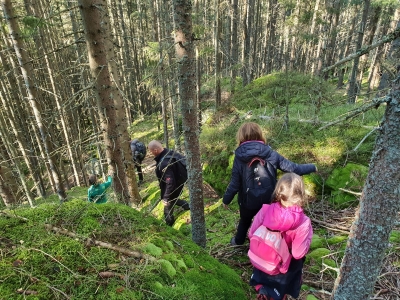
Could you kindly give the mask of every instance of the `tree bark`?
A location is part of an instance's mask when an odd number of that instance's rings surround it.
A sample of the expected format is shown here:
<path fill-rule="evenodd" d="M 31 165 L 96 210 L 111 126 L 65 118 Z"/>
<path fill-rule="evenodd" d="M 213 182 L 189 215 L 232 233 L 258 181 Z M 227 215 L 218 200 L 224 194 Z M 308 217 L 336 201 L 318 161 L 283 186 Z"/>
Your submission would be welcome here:
<path fill-rule="evenodd" d="M 357 82 L 357 75 L 359 71 L 358 69 L 359 65 L 359 56 L 356 56 L 354 59 L 352 71 L 349 80 L 349 84 L 347 93 L 348 99 L 347 103 L 351 104 L 355 103 L 361 88 L 361 83 Z M 370 3 L 370 0 L 365 0 L 363 6 L 362 16 L 356 43 L 356 52 L 361 50 L 362 43 L 368 15 Z"/>
<path fill-rule="evenodd" d="M 387 103 L 385 113 L 373 151 L 369 171 L 360 201 L 360 206 L 353 224 L 345 253 L 340 269 L 340 273 L 336 281 L 332 296 L 333 300 L 345 300 L 349 299 L 358 300 L 369 299 L 374 287 L 375 282 L 379 274 L 388 244 L 390 233 L 394 226 L 400 207 L 400 174 L 395 166 L 399 165 L 400 149 L 400 97 L 400 71 L 389 95 L 389 99 Z"/>
<path fill-rule="evenodd" d="M 195 93 L 196 89 L 196 78 L 195 61 L 191 13 L 192 9 L 190 0 L 173 0 L 175 35 L 175 49 L 178 62 L 178 80 L 180 88 L 181 98 L 181 108 L 183 119 L 183 128 L 187 161 L 188 163 L 188 185 L 190 196 L 192 231 L 192 240 L 201 247 L 206 247 L 206 235 L 204 213 L 204 209 L 202 177 L 202 169 L 200 161 L 200 154 L 198 118 L 197 106 Z"/>
<path fill-rule="evenodd" d="M 216 108 L 219 108 L 221 104 L 221 61 L 220 42 L 220 38 L 222 27 L 222 26 L 220 18 L 220 0 L 214 0 L 215 12 L 214 36 L 215 61 L 215 104 Z"/>
<path fill-rule="evenodd" d="M 238 59 L 238 47 L 239 49 L 238 40 L 238 20 L 239 16 L 238 9 L 238 0 L 231 0 L 232 11 L 231 14 L 232 21 L 231 22 L 232 29 L 231 30 L 232 33 L 231 38 L 231 47 L 230 45 L 231 51 L 231 75 L 230 88 L 232 95 L 235 91 L 236 79 L 237 75 L 238 65 L 239 64 Z"/>
<path fill-rule="evenodd" d="M 107 13 L 107 5 L 105 0 L 80 0 L 79 5 L 85 30 L 85 35 L 91 73 L 94 81 L 94 87 L 100 119 L 100 124 L 104 137 L 105 150 L 109 172 L 113 174 L 113 184 L 118 200 L 127 205 L 131 205 L 131 201 L 126 179 L 125 168 L 121 146 L 120 132 L 118 127 L 123 124 L 117 124 L 117 110 L 121 107 L 116 108 L 115 101 L 116 93 L 115 86 L 111 77 L 116 76 L 110 69 L 107 53 L 114 50 L 110 47 L 110 41 L 106 41 L 109 36 L 109 25 L 108 20 L 104 20 L 104 14 Z"/>

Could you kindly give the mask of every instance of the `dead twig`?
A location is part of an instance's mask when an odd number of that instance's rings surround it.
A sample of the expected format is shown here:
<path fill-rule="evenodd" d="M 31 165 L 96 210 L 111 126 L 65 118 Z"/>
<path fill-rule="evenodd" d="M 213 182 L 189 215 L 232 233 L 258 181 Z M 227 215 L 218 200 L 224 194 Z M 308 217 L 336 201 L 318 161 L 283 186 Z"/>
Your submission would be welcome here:
<path fill-rule="evenodd" d="M 49 224 L 45 224 L 45 228 L 49 230 L 69 236 L 73 238 L 84 239 L 87 245 L 89 245 L 93 244 L 98 246 L 116 251 L 126 255 L 141 259 L 147 259 L 154 262 L 155 258 L 154 257 L 132 250 L 118 246 L 105 242 L 88 238 L 84 238 L 79 236 L 75 233 L 62 228 L 60 228 L 53 226 Z"/>

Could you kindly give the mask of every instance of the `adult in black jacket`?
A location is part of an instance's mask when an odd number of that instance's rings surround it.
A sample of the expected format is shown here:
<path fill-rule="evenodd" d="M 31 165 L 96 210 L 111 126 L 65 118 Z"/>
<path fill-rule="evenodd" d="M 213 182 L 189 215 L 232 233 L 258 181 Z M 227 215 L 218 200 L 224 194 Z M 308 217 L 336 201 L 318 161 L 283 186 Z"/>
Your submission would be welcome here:
<path fill-rule="evenodd" d="M 172 226 L 175 221 L 173 214 L 174 206 L 177 205 L 186 210 L 190 210 L 189 203 L 179 198 L 185 183 L 179 183 L 178 181 L 179 175 L 177 165 L 171 162 L 169 158 L 166 158 L 167 155 L 175 153 L 175 157 L 181 156 L 172 150 L 163 147 L 161 143 L 153 139 L 148 145 L 149 151 L 154 155 L 154 159 L 156 162 L 156 167 L 155 171 L 158 179 L 161 192 L 161 196 L 164 206 L 164 217 L 167 225 Z"/>
<path fill-rule="evenodd" d="M 134 164 L 137 170 L 139 179 L 138 184 L 141 184 L 143 181 L 142 162 L 144 159 L 146 155 L 146 146 L 141 142 L 137 139 L 133 139 L 130 143 L 131 152 L 132 154 L 132 158 L 134 162 Z"/>
<path fill-rule="evenodd" d="M 231 245 L 240 245 L 244 244 L 248 230 L 254 217 L 261 207 L 257 208 L 248 209 L 244 201 L 246 191 L 244 185 L 243 175 L 248 163 L 256 156 L 266 161 L 264 166 L 271 177 L 271 195 L 265 199 L 263 199 L 263 203 L 268 204 L 271 200 L 271 196 L 275 186 L 277 174 L 277 169 L 287 172 L 291 172 L 302 175 L 318 171 L 314 164 L 297 164 L 288 160 L 272 149 L 266 144 L 266 140 L 263 136 L 262 130 L 258 124 L 251 122 L 246 122 L 240 127 L 237 133 L 237 140 L 239 145 L 235 152 L 235 156 L 233 164 L 231 179 L 229 184 L 223 197 L 223 204 L 225 208 L 230 204 L 236 194 L 238 194 L 238 200 L 240 208 L 240 218 L 236 234 L 231 240 Z"/>

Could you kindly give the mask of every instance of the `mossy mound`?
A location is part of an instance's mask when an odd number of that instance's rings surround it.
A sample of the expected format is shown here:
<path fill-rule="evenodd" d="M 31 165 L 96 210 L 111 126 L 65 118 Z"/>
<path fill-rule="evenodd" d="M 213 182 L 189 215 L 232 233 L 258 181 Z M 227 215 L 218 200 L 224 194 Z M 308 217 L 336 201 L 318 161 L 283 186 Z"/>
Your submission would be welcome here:
<path fill-rule="evenodd" d="M 344 192 L 339 189 L 345 189 L 356 192 L 361 192 L 363 186 L 366 178 L 368 174 L 368 167 L 359 164 L 349 163 L 344 167 L 334 169 L 331 174 L 326 181 L 326 186 L 332 190 L 330 201 L 335 205 L 339 207 L 344 208 L 357 202 L 354 194 Z"/>
<path fill-rule="evenodd" d="M 313 273 L 318 273 L 320 269 L 321 271 L 322 266 L 322 262 L 326 260 L 326 256 L 330 254 L 332 252 L 328 249 L 324 248 L 317 248 L 309 253 L 308 255 L 307 253 L 305 264 L 310 265 L 309 270 L 309 271 Z"/>
<path fill-rule="evenodd" d="M 336 235 L 328 239 L 326 240 L 328 241 L 326 241 L 328 245 L 333 245 L 341 243 L 345 243 L 347 242 L 348 236 L 336 236 Z"/>
<path fill-rule="evenodd" d="M 313 235 L 310 246 L 310 251 L 315 250 L 313 249 L 321 248 L 323 247 L 325 243 L 324 244 L 324 239 L 322 239 L 319 235 L 315 234 L 313 234 Z"/>
<path fill-rule="evenodd" d="M 144 219 L 141 213 L 124 205 L 111 203 L 97 205 L 79 200 L 72 200 L 61 205 L 55 204 L 43 204 L 34 209 L 15 209 L 9 218 L 0 218 L 0 245 L 4 250 L 0 266 L 0 296 L 5 299 L 53 299 L 67 296 L 72 299 L 235 299 L 246 299 L 247 286 L 232 269 L 216 260 L 190 240 L 190 236 L 165 225 L 163 221 L 149 216 Z M 137 253 L 145 253 L 151 257 L 136 258 L 118 250 L 122 248 Z M 49 228 L 59 228 L 74 234 L 70 236 L 58 233 Z M 102 243 L 94 244 L 94 239 L 114 246 L 116 250 L 105 248 Z M 29 291 L 30 296 L 16 291 Z M 180 246 L 174 248 L 174 243 Z"/>

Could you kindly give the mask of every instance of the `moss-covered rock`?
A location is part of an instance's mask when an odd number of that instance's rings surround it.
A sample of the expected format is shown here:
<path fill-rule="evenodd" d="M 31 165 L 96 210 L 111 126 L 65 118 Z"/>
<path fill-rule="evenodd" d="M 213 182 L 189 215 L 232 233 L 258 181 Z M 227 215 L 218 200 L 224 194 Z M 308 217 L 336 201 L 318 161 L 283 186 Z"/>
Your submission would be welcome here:
<path fill-rule="evenodd" d="M 313 250 L 318 248 L 322 248 L 324 245 L 324 240 L 318 235 L 317 234 L 313 234 L 313 235 L 310 246 L 310 250 Z"/>
<path fill-rule="evenodd" d="M 320 300 L 317 298 L 313 295 L 307 295 L 306 300 Z"/>
<path fill-rule="evenodd" d="M 331 174 L 326 181 L 326 186 L 332 190 L 331 197 L 330 201 L 334 204 L 340 207 L 346 207 L 354 203 L 356 199 L 355 195 L 341 191 L 340 188 L 349 190 L 357 192 L 361 191 L 368 173 L 368 167 L 359 164 L 349 163 L 344 167 L 340 167 L 333 170 Z"/>
<path fill-rule="evenodd" d="M 163 288 L 162 282 L 161 284 L 159 281 L 157 281 L 153 283 L 153 285 L 154 289 L 159 290 Z"/>
<path fill-rule="evenodd" d="M 168 240 L 164 242 L 166 243 L 165 244 L 169 250 L 174 250 L 174 247 L 172 242 Z"/>
<path fill-rule="evenodd" d="M 305 264 L 306 264 L 310 265 L 309 270 L 312 273 L 318 273 L 319 271 L 322 267 L 322 260 L 326 258 L 324 257 L 328 255 L 332 252 L 328 249 L 324 248 L 317 248 L 309 253 L 308 255 L 307 253 Z"/>
<path fill-rule="evenodd" d="M 177 271 L 176 270 L 173 266 L 172 263 L 167 260 L 163 259 L 161 259 L 157 261 L 160 265 L 163 272 L 164 273 L 165 273 L 171 278 L 172 278 L 176 275 Z"/>
<path fill-rule="evenodd" d="M 346 243 L 346 242 L 348 238 L 347 236 L 338 236 L 336 235 L 326 240 L 327 244 L 329 245 L 333 245 L 341 243 Z"/>
<path fill-rule="evenodd" d="M 161 257 L 163 250 L 155 245 L 151 243 L 147 243 L 144 248 L 144 252 L 152 256 L 157 257 Z"/>

